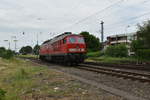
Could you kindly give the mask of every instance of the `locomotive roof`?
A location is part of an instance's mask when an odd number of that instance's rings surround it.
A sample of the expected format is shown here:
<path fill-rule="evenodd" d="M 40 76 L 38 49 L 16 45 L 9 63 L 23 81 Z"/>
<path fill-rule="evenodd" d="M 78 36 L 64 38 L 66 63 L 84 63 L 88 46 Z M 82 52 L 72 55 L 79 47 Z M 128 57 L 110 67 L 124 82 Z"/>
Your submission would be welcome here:
<path fill-rule="evenodd" d="M 76 35 L 78 34 L 73 34 L 70 32 L 66 32 L 62 34 L 57 36 L 52 39 L 46 41 L 42 44 L 51 43 L 53 43 L 66 37 L 67 36 L 72 35 Z"/>

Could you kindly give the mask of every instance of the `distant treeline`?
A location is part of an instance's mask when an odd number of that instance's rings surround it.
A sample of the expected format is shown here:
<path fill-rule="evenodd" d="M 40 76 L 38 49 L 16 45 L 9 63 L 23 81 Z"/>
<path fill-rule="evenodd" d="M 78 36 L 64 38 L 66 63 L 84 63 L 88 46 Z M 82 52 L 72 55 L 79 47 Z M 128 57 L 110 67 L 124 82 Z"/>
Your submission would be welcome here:
<path fill-rule="evenodd" d="M 19 51 L 19 53 L 24 55 L 29 54 L 34 54 L 38 55 L 39 53 L 40 46 L 39 45 L 35 45 L 35 47 L 33 48 L 30 46 L 26 46 L 22 47 Z"/>
<path fill-rule="evenodd" d="M 0 57 L 3 58 L 8 59 L 12 58 L 15 54 L 15 52 L 11 50 L 8 49 L 8 50 L 3 47 L 0 47 Z"/>

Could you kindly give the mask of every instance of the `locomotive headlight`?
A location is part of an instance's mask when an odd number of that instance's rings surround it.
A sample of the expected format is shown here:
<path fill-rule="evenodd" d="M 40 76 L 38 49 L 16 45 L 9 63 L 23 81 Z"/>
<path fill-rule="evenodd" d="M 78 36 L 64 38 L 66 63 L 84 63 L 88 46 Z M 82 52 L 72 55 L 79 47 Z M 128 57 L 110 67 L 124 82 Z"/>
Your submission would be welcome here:
<path fill-rule="evenodd" d="M 84 47 L 83 49 L 82 47 L 81 52 L 85 51 Z"/>

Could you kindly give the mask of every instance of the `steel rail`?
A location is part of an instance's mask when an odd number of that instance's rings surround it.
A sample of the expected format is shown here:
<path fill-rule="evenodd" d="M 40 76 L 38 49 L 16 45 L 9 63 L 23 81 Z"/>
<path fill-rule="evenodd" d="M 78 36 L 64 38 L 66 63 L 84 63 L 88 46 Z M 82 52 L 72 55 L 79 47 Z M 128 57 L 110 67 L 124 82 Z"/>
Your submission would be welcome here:
<path fill-rule="evenodd" d="M 124 77 L 122 78 L 136 80 L 143 82 L 149 82 L 150 84 L 150 74 L 144 74 L 132 72 L 127 71 L 118 69 L 116 70 L 117 69 L 104 68 L 97 66 L 88 65 L 84 64 L 81 64 L 76 68 L 86 70 L 99 73 L 110 75 L 120 77 Z"/>
<path fill-rule="evenodd" d="M 150 74 L 145 74 L 133 72 L 130 72 L 122 69 L 118 69 L 114 68 L 116 69 L 112 68 L 114 69 L 110 68 L 106 68 L 94 65 L 84 64 L 79 64 L 81 65 L 74 67 L 80 69 L 94 72 L 99 73 L 100 73 L 113 76 L 121 77 L 125 79 L 137 80 L 142 82 L 146 82 L 150 83 Z M 36 59 L 35 59 L 30 59 L 28 60 L 37 61 Z"/>

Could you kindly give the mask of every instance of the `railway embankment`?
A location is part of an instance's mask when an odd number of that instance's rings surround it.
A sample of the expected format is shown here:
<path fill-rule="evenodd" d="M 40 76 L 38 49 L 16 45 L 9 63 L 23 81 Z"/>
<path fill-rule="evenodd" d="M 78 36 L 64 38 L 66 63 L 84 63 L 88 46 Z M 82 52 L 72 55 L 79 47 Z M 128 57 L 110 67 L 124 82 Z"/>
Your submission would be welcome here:
<path fill-rule="evenodd" d="M 1 75 L 0 82 L 0 99 L 3 100 L 94 100 L 102 100 L 100 99 L 107 100 L 123 100 L 120 96 L 115 96 L 105 91 L 94 88 L 75 79 L 70 76 L 66 75 L 62 72 L 58 72 L 52 69 L 50 69 L 44 65 L 40 65 L 35 63 L 33 63 L 28 60 L 14 59 L 9 60 L 1 59 L 0 57 L 0 77 Z"/>
<path fill-rule="evenodd" d="M 138 61 L 137 59 L 133 58 L 126 58 L 128 57 L 124 58 L 110 57 L 101 56 L 99 57 L 89 57 L 85 60 L 85 64 L 98 65 L 100 66 L 111 67 L 119 68 L 130 69 L 145 70 L 150 71 L 150 61 Z"/>
<path fill-rule="evenodd" d="M 141 76 L 140 75 L 144 74 L 148 74 L 150 73 L 146 71 L 136 70 L 126 69 L 122 69 L 110 67 L 110 68 L 115 70 L 116 73 L 116 71 L 118 72 L 117 76 L 114 72 L 114 74 L 101 73 L 101 72 L 99 73 L 97 69 L 97 71 L 85 70 L 79 69 L 79 66 L 65 66 L 61 64 L 57 64 L 43 61 L 33 58 L 22 58 L 33 62 L 34 63 L 41 65 L 49 66 L 47 67 L 51 69 L 55 69 L 58 71 L 62 72 L 66 74 L 69 74 L 69 76 L 75 76 L 74 78 L 78 80 L 79 80 L 84 83 L 89 84 L 88 87 L 93 86 L 94 86 L 93 89 L 97 88 L 101 91 L 102 90 L 106 91 L 106 93 L 110 93 L 114 95 L 116 95 L 121 97 L 123 97 L 118 99 L 127 98 L 124 100 L 149 100 L 150 96 L 149 97 L 150 90 L 149 86 L 149 82 L 146 82 L 144 79 L 147 77 L 143 76 L 142 79 L 143 77 L 144 82 L 138 79 L 136 79 Z M 126 72 L 130 72 L 128 74 L 121 76 L 119 75 L 118 77 L 118 74 L 122 74 L 121 70 Z M 139 73 L 138 76 L 133 75 L 129 74 L 133 72 L 135 73 Z M 105 67 L 100 66 L 96 66 L 98 67 L 102 67 L 103 70 L 104 68 Z M 131 78 L 132 76 L 137 78 L 135 79 Z M 93 65 L 88 64 L 88 65 L 93 66 Z M 115 100 L 117 99 L 112 99 Z M 105 71 L 101 71 L 103 72 Z M 92 98 L 91 100 L 93 100 Z"/>

